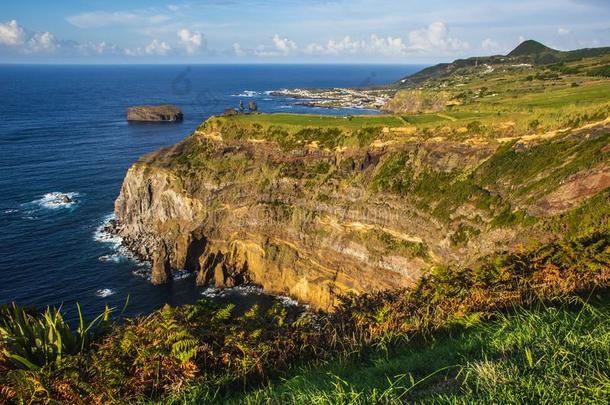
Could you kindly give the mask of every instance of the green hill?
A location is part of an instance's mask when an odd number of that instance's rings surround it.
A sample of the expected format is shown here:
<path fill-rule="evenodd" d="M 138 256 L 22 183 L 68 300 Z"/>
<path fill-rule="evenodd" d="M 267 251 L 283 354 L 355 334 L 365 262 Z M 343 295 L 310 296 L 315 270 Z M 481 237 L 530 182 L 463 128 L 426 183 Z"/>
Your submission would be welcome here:
<path fill-rule="evenodd" d="M 405 77 L 393 84 L 402 88 L 407 88 L 416 87 L 427 80 L 447 77 L 460 72 L 463 68 L 476 67 L 482 65 L 504 65 L 508 66 L 516 64 L 548 65 L 558 63 L 564 63 L 590 57 L 595 57 L 607 54 L 610 54 L 610 47 L 590 48 L 579 49 L 570 51 L 561 51 L 550 48 L 534 40 L 526 40 L 506 55 L 497 55 L 477 57 L 473 57 L 465 59 L 458 59 L 450 63 L 441 63 L 424 69 L 414 74 Z"/>
<path fill-rule="evenodd" d="M 531 39 L 526 40 L 522 42 L 506 56 L 513 58 L 518 56 L 537 55 L 544 53 L 561 53 L 558 51 Z"/>

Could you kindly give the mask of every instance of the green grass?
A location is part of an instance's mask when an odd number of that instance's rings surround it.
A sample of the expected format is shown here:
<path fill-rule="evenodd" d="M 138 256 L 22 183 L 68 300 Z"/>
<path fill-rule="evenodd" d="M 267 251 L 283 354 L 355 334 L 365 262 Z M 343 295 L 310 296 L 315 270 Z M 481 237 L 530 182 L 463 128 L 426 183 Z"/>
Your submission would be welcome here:
<path fill-rule="evenodd" d="M 337 116 L 298 114 L 289 114 L 277 113 L 275 114 L 260 114 L 242 115 L 224 118 L 223 119 L 252 124 L 258 124 L 264 126 L 272 126 L 276 125 L 283 126 L 314 127 L 338 127 L 350 129 L 354 129 L 383 126 L 392 127 L 399 127 L 404 126 L 404 122 L 397 117 L 390 115 L 347 116 L 348 117 Z"/>
<path fill-rule="evenodd" d="M 425 126 L 431 124 L 436 124 L 441 123 L 446 121 L 450 121 L 448 118 L 439 116 L 438 114 L 412 114 L 410 115 L 403 115 L 402 118 L 410 124 L 417 125 L 423 125 Z"/>
<path fill-rule="evenodd" d="M 227 398 L 224 403 L 237 404 L 285 403 L 304 404 L 352 404 L 417 402 L 422 403 L 555 403 L 607 403 L 610 398 L 610 307 L 608 294 L 594 297 L 592 304 L 566 305 L 529 310 L 517 309 L 501 315 L 494 322 L 478 323 L 468 328 L 454 328 L 426 341 L 413 341 L 394 348 L 388 352 L 378 351 L 360 357 L 333 361 L 318 367 L 303 368 L 283 380 L 269 385 L 265 388 Z"/>

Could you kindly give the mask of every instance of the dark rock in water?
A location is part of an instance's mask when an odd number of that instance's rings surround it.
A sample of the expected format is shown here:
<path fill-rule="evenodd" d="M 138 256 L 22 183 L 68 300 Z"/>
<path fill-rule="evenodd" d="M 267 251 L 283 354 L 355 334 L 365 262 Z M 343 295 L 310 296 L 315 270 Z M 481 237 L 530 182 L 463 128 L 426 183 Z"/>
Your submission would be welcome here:
<path fill-rule="evenodd" d="M 127 112 L 127 121 L 148 122 L 170 122 L 181 121 L 183 118 L 183 114 L 177 106 L 171 105 L 161 105 L 157 106 L 142 106 L 130 107 Z"/>
<path fill-rule="evenodd" d="M 245 106 L 244 108 L 244 104 L 242 100 L 240 100 L 239 105 L 239 110 L 240 112 L 244 112 Z"/>
<path fill-rule="evenodd" d="M 257 108 L 257 103 L 254 101 L 249 101 L 248 106 L 249 111 L 254 112 L 256 112 L 258 107 Z"/>
<path fill-rule="evenodd" d="M 233 108 L 228 108 L 224 110 L 223 115 L 224 116 L 231 116 L 236 115 L 239 113 Z"/>
<path fill-rule="evenodd" d="M 165 284 L 171 280 L 171 268 L 170 264 L 169 259 L 165 245 L 161 244 L 160 248 L 153 254 L 152 265 L 151 284 L 158 285 Z"/>
<path fill-rule="evenodd" d="M 64 194 L 62 197 L 62 202 L 68 204 L 73 202 L 73 201 L 68 195 Z"/>

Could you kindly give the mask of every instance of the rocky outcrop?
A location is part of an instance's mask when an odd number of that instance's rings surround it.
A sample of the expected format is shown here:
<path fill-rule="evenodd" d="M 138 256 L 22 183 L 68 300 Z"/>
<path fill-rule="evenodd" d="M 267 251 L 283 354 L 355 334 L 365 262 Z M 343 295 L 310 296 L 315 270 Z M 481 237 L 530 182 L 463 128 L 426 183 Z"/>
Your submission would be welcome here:
<path fill-rule="evenodd" d="M 518 161 L 527 158 L 535 144 L 522 151 L 516 145 L 509 149 L 496 143 L 409 140 L 348 147 L 321 148 L 314 142 L 287 149 L 271 138 L 276 132 L 266 133 L 257 127 L 250 132 L 235 127 L 233 117 L 213 119 L 181 143 L 141 158 L 128 172 L 115 205 L 118 232 L 131 250 L 153 263 L 152 282 L 165 283 L 173 269 L 185 269 L 196 273 L 197 284 L 224 287 L 253 283 L 270 292 L 290 295 L 317 308 L 332 309 L 340 294 L 410 286 L 432 266 L 447 263 L 470 264 L 491 253 L 511 249 L 540 236 L 541 228 L 495 225 L 511 207 L 537 207 L 545 196 L 553 201 L 554 191 L 563 184 L 556 179 L 552 167 L 543 167 L 538 173 Z M 583 199 L 607 187 L 606 171 L 581 171 L 574 165 L 575 174 L 563 185 L 582 190 Z M 583 147 L 598 151 L 609 142 L 606 135 L 599 139 L 587 138 L 570 140 L 575 157 Z M 523 180 L 523 193 L 511 180 L 522 166 L 530 181 Z M 566 162 L 558 161 L 557 165 L 567 172 Z M 504 165 L 509 168 L 505 173 L 497 170 Z"/>
<path fill-rule="evenodd" d="M 181 121 L 183 118 L 183 113 L 177 106 L 171 105 L 161 105 L 157 106 L 137 106 L 128 108 L 127 115 L 127 120 L 135 122 L 170 122 Z"/>

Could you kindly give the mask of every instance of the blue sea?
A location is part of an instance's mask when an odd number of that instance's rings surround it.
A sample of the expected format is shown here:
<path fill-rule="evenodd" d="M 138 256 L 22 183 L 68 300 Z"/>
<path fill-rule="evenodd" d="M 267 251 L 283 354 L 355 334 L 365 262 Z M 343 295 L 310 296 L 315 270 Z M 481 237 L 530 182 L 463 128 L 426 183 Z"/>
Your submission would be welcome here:
<path fill-rule="evenodd" d="M 62 305 L 72 319 L 78 301 L 89 318 L 106 306 L 121 308 L 129 294 L 128 315 L 147 313 L 167 303 L 176 305 L 193 302 L 205 295 L 220 302 L 264 302 L 270 298 L 255 289 L 237 289 L 221 292 L 195 286 L 194 277 L 186 277 L 163 286 L 153 286 L 140 274 L 145 273 L 147 265 L 133 260 L 120 247 L 120 241 L 102 232 L 103 225 L 110 217 L 126 171 L 141 155 L 180 141 L 209 116 L 221 113 L 226 107 L 237 107 L 239 100 L 257 102 L 261 112 L 287 112 L 335 114 L 376 113 L 372 111 L 340 109 L 320 109 L 296 106 L 297 100 L 271 97 L 264 92 L 286 88 L 320 88 L 364 86 L 390 83 L 422 68 L 414 65 L 302 65 L 84 66 L 0 65 L 0 304 L 14 302 L 39 308 Z M 173 124 L 128 124 L 124 118 L 129 105 L 174 103 L 184 111 L 184 122 Z M 61 194 L 68 194 L 74 202 L 64 203 Z"/>

